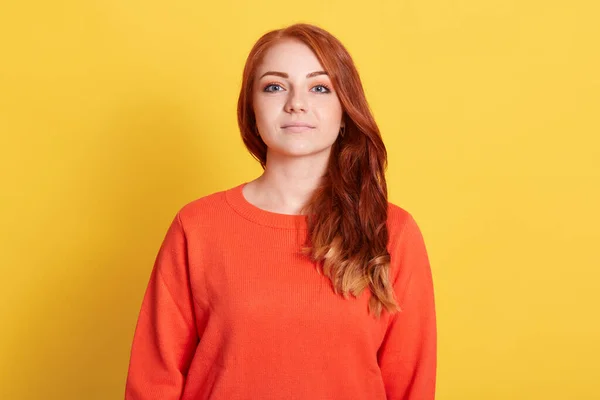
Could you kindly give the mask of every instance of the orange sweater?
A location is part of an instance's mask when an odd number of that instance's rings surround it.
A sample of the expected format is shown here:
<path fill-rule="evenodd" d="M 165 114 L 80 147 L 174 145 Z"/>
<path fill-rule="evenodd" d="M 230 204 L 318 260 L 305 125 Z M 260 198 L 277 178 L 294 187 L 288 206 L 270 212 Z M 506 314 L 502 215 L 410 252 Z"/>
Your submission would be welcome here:
<path fill-rule="evenodd" d="M 271 400 L 309 399 L 324 400 L 429 400 L 434 398 L 436 375 L 436 326 L 432 276 L 424 242 L 416 222 L 408 212 L 390 202 L 388 221 L 390 240 L 388 246 L 391 257 L 390 277 L 402 312 L 391 315 L 384 311 L 380 320 L 368 314 L 369 289 L 357 298 L 335 295 L 329 279 L 317 272 L 313 262 L 298 253 L 307 233 L 305 216 L 270 213 L 249 203 L 242 194 L 242 185 L 200 198 L 182 207 L 170 225 L 157 256 L 142 303 L 133 339 L 125 391 L 125 400 Z"/>

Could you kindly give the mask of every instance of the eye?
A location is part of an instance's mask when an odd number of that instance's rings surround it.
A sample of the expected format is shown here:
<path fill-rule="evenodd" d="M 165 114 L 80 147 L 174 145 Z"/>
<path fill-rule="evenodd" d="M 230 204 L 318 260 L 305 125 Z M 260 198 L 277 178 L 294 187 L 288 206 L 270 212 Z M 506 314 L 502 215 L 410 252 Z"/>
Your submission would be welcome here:
<path fill-rule="evenodd" d="M 319 93 L 327 93 L 331 92 L 330 88 L 327 85 L 321 84 L 314 86 L 313 89 L 317 88 L 320 89 L 316 91 Z"/>
<path fill-rule="evenodd" d="M 281 85 L 274 83 L 269 83 L 264 89 L 263 91 L 266 92 L 274 92 L 282 90 L 284 89 L 281 86 Z M 275 89 L 273 89 L 274 87 Z M 278 90 L 277 88 L 279 88 Z"/>

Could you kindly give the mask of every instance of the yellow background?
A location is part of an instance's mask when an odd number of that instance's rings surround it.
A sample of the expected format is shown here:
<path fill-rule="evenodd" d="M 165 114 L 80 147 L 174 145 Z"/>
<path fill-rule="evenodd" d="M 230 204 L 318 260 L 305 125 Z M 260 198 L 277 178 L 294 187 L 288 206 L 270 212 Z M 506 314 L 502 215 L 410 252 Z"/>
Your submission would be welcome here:
<path fill-rule="evenodd" d="M 9 1 L 0 11 L 0 247 L 0 380 L 0 399 L 123 399 L 129 351 L 137 315 L 153 261 L 170 220 L 179 207 L 196 198 L 255 178 L 261 170 L 242 145 L 236 125 L 235 109 L 244 61 L 255 39 L 268 30 L 301 21 L 319 24 L 337 36 L 353 55 L 389 152 L 388 182 L 391 200 L 413 213 L 425 235 L 434 274 L 439 328 L 438 399 L 600 399 L 600 297 L 600 227 L 600 86 L 599 29 L 600 7 L 596 1 L 501 0 L 339 1 L 310 0 L 299 2 L 261 1 L 59 1 Z"/>

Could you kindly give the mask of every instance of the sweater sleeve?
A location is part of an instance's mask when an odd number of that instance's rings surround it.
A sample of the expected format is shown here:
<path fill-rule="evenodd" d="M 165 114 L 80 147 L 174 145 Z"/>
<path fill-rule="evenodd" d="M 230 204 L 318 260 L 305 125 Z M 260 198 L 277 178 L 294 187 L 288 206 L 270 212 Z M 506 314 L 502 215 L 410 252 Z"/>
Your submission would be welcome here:
<path fill-rule="evenodd" d="M 180 399 L 184 386 L 189 366 L 199 340 L 195 325 L 194 310 L 187 259 L 187 247 L 185 233 L 178 213 L 169 227 L 157 255 L 143 299 L 134 334 L 131 348 L 129 366 L 125 391 L 125 400 L 171 400 Z"/>
<path fill-rule="evenodd" d="M 391 315 L 388 327 L 378 354 L 378 359 L 388 400 L 433 400 L 435 396 L 437 353 L 437 333 L 432 275 L 426 248 L 420 230 L 410 213 L 392 251 L 392 283 L 401 311 Z"/>

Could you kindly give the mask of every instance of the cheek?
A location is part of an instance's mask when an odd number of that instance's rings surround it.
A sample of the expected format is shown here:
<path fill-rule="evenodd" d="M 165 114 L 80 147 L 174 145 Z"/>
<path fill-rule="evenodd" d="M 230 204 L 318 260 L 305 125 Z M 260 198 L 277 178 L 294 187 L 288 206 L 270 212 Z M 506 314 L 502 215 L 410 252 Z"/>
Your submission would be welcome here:
<path fill-rule="evenodd" d="M 264 104 L 259 100 L 254 102 L 253 107 L 254 112 L 256 121 L 259 125 L 263 123 L 263 122 L 266 118 L 266 112 Z"/>
<path fill-rule="evenodd" d="M 332 125 L 339 124 L 341 120 L 342 114 L 342 109 L 341 105 L 337 99 L 330 99 L 321 103 L 317 108 L 319 116 L 322 121 L 327 121 L 327 123 Z"/>
<path fill-rule="evenodd" d="M 272 119 L 276 117 L 280 108 L 279 103 L 277 99 L 271 98 L 267 99 L 258 97 L 260 98 L 256 98 L 253 104 L 253 108 L 256 118 L 257 122 L 262 121 L 267 122 Z"/>
<path fill-rule="evenodd" d="M 332 102 L 331 101 L 332 105 L 331 105 L 333 113 L 335 113 L 340 116 L 341 116 L 342 112 L 342 107 L 338 97 L 336 96 Z"/>

